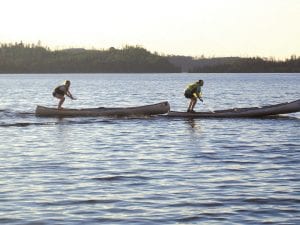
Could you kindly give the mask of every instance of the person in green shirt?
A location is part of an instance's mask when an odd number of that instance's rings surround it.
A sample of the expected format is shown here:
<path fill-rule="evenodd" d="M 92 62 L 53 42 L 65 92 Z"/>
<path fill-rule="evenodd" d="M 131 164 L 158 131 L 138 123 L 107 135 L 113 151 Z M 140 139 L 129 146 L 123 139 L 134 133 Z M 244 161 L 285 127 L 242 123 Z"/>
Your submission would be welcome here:
<path fill-rule="evenodd" d="M 190 99 L 189 108 L 188 106 L 187 112 L 195 112 L 194 109 L 195 106 L 197 102 L 197 98 L 198 99 L 203 102 L 202 95 L 202 89 L 201 89 L 204 84 L 204 82 L 203 80 L 199 80 L 196 82 L 188 85 L 184 93 L 184 95 L 185 97 Z"/>

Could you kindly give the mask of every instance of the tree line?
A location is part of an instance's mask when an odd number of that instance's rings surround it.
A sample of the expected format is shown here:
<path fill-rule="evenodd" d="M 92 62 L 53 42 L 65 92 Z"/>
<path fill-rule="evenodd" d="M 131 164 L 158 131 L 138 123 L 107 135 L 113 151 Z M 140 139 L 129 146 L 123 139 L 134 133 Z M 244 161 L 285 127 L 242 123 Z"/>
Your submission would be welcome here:
<path fill-rule="evenodd" d="M 223 61 L 218 64 L 210 65 L 204 65 L 195 67 L 190 69 L 189 72 L 194 73 L 300 73 L 300 57 L 291 56 L 291 58 L 283 60 L 278 61 L 273 59 L 264 59 L 259 57 L 243 58 L 232 58 L 232 60 L 227 62 Z"/>
<path fill-rule="evenodd" d="M 79 48 L 68 49 L 51 51 L 49 48 L 38 45 L 30 44 L 26 44 L 22 43 L 8 44 L 0 44 L 0 73 L 139 73 L 170 72 L 181 72 L 180 68 L 169 62 L 167 58 L 156 53 L 151 53 L 145 49 L 139 46 L 126 46 L 122 49 L 110 48 L 106 50 L 87 50 Z"/>
<path fill-rule="evenodd" d="M 300 57 L 292 56 L 288 59 L 282 60 L 269 59 L 257 57 L 242 58 L 240 57 L 222 57 L 207 58 L 203 56 L 200 58 L 195 58 L 188 56 L 164 56 L 157 53 L 152 53 L 139 46 L 126 46 L 121 49 L 117 49 L 113 47 L 106 50 L 88 50 L 81 48 L 75 48 L 51 51 L 50 48 L 41 46 L 41 43 L 36 44 L 27 44 L 21 43 L 0 44 L 0 73 L 175 73 L 179 72 L 200 73 L 296 73 L 300 73 Z"/>

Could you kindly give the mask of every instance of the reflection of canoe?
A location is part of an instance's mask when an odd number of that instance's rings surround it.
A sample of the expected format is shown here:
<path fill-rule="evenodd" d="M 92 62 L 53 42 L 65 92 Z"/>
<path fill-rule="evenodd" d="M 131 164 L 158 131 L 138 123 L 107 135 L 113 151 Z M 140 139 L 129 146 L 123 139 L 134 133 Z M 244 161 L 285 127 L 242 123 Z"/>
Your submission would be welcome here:
<path fill-rule="evenodd" d="M 181 112 L 170 111 L 167 116 L 170 117 L 187 117 L 191 118 L 204 117 L 213 117 L 217 118 L 218 117 L 222 118 L 247 117 L 260 117 L 276 115 L 283 114 L 299 112 L 300 110 L 300 99 L 295 101 L 279 104 L 260 107 L 242 108 L 236 108 L 225 110 L 219 110 L 212 112 L 197 112 L 193 113 Z"/>
<path fill-rule="evenodd" d="M 59 117 L 72 116 L 110 116 L 115 117 L 138 116 L 147 116 L 163 114 L 167 113 L 170 109 L 170 106 L 168 102 L 162 102 L 160 103 L 136 107 L 118 108 L 109 108 L 101 107 L 97 108 L 75 109 L 62 109 L 58 110 L 57 108 L 50 108 L 41 106 L 37 106 L 35 113 L 38 116 L 55 116 Z"/>

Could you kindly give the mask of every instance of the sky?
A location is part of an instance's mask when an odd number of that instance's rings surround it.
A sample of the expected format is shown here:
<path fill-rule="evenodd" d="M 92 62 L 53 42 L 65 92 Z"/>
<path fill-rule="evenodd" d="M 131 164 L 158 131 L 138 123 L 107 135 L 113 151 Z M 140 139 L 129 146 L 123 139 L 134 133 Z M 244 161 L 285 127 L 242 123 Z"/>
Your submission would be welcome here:
<path fill-rule="evenodd" d="M 26 43 L 36 43 L 40 40 L 43 46 L 47 46 L 54 50 L 66 48 L 106 49 L 112 47 L 121 48 L 127 45 L 139 45 L 152 52 L 168 55 L 175 55 L 216 57 L 233 56 L 249 57 L 256 56 L 280 59 L 288 58 L 292 55 L 300 56 L 300 0 L 0 0 L 1 11 L 0 16 L 0 43 L 13 43 L 22 41 Z"/>

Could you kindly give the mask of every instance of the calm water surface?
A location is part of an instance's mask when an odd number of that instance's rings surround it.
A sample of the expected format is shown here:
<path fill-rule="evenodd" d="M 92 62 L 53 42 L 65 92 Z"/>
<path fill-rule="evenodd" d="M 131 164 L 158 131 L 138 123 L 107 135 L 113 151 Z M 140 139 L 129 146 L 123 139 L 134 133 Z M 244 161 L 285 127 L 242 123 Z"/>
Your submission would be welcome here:
<path fill-rule="evenodd" d="M 67 118 L 63 119 L 51 118 L 36 118 L 33 113 L 36 105 L 54 106 L 58 103 L 51 95 L 52 89 L 66 79 L 72 80 L 71 91 L 79 100 L 73 101 L 68 98 L 63 106 L 77 108 L 107 106 L 135 106 L 169 100 L 172 110 L 186 110 L 188 102 L 183 96 L 183 90 L 188 83 L 201 79 L 205 80 L 204 98 L 208 106 L 213 109 L 222 109 L 247 106 L 259 106 L 296 100 L 300 98 L 300 74 L 59 74 L 55 75 L 0 75 L 0 224 L 300 224 L 300 112 L 287 116 L 265 119 L 170 119 L 162 117 L 142 118 Z M 207 110 L 203 105 L 197 104 L 196 110 Z"/>

